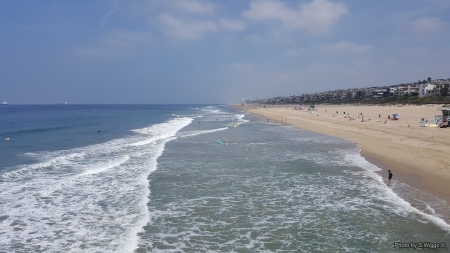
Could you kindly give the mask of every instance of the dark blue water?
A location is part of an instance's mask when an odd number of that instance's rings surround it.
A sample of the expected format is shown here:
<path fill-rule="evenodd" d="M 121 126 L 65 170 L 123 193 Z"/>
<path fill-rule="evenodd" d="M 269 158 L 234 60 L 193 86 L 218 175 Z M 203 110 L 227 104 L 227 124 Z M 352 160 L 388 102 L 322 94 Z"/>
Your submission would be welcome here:
<path fill-rule="evenodd" d="M 1 142 L 0 149 L 0 171 L 17 164 L 33 162 L 27 157 L 21 155 L 25 153 L 41 151 L 62 150 L 90 145 L 129 135 L 131 129 L 144 127 L 162 122 L 170 118 L 174 112 L 181 112 L 192 106 L 176 105 L 9 105 L 0 107 L 0 136 L 10 138 L 10 142 Z"/>

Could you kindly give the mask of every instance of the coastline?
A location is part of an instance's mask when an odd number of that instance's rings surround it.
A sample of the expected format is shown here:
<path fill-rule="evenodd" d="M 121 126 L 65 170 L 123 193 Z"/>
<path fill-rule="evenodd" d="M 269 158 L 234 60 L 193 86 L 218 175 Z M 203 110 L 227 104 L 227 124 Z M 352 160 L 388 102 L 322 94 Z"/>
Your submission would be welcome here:
<path fill-rule="evenodd" d="M 387 178 L 387 170 L 392 169 L 394 176 L 394 180 L 407 184 L 412 187 L 431 194 L 445 201 L 450 206 L 450 163 L 449 159 L 450 147 L 444 140 L 450 140 L 450 129 L 443 129 L 420 127 L 421 118 L 430 119 L 441 112 L 435 107 L 422 106 L 400 107 L 366 106 L 342 106 L 320 105 L 313 116 L 306 111 L 293 110 L 294 105 L 287 105 L 265 108 L 246 105 L 248 106 L 233 106 L 233 108 L 267 118 L 276 123 L 294 126 L 298 128 L 345 139 L 351 142 L 356 143 L 362 156 L 371 163 L 382 169 L 376 173 Z M 369 122 L 362 122 L 358 119 L 350 121 L 344 117 L 343 112 L 349 113 L 355 117 L 362 112 L 364 117 L 374 119 Z M 401 118 L 397 121 L 388 121 L 387 124 L 383 124 L 388 114 L 399 113 Z M 383 116 L 377 123 L 379 113 Z"/>

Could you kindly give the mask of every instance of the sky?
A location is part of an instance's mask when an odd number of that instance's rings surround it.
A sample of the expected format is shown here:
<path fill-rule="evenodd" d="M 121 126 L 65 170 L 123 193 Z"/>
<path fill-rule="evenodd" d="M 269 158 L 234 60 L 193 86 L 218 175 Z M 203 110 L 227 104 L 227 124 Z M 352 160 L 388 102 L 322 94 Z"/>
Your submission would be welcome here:
<path fill-rule="evenodd" d="M 53 104 L 61 102 L 72 104 L 196 104 L 215 103 L 228 104 L 240 102 L 242 98 L 249 99 L 296 95 L 320 91 L 399 84 L 427 79 L 450 78 L 450 0 L 251 0 L 90 0 L 65 1 L 35 0 L 0 0 L 0 102 L 6 101 L 10 104 Z"/>

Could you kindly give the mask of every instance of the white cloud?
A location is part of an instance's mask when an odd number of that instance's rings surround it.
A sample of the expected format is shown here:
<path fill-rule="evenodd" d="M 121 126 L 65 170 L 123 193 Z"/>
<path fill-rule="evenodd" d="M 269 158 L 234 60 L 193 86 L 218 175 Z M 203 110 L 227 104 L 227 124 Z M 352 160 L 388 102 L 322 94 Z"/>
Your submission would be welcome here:
<path fill-rule="evenodd" d="M 150 33 L 139 31 L 117 31 L 108 34 L 104 37 L 98 40 L 97 45 L 95 46 L 80 48 L 76 51 L 79 54 L 85 56 L 103 56 L 112 57 L 127 53 L 133 50 L 140 45 L 149 45 L 152 41 L 152 37 Z"/>
<path fill-rule="evenodd" d="M 131 1 L 122 1 L 125 3 L 123 6 L 133 13 L 145 16 L 154 14 L 163 11 L 168 12 L 179 15 L 209 15 L 213 14 L 219 10 L 220 5 L 213 3 L 208 0 L 135 0 Z"/>
<path fill-rule="evenodd" d="M 330 44 L 323 44 L 318 46 L 321 50 L 330 51 L 344 51 L 352 53 L 364 53 L 369 51 L 372 50 L 373 46 L 369 45 L 360 45 L 352 42 L 346 41 L 342 42 L 341 42 Z"/>
<path fill-rule="evenodd" d="M 182 0 L 180 1 L 169 1 L 173 7 L 177 8 L 185 12 L 187 12 L 197 14 L 211 14 L 215 12 L 218 6 L 214 4 L 206 1 L 183 0 Z"/>
<path fill-rule="evenodd" d="M 245 30 L 245 24 L 240 20 L 236 19 L 232 19 L 220 18 L 219 20 L 219 24 L 224 28 L 230 30 L 242 31 Z"/>
<path fill-rule="evenodd" d="M 441 30 L 445 25 L 439 18 L 435 17 L 422 17 L 412 21 L 411 24 L 412 29 L 417 32 L 436 32 Z"/>
<path fill-rule="evenodd" d="M 216 23 L 214 21 L 208 20 L 185 19 L 174 17 L 173 15 L 166 13 L 161 13 L 157 18 L 158 24 L 163 33 L 172 36 L 193 40 L 197 40 L 202 38 L 204 34 L 210 32 L 214 32 L 218 30 Z"/>
<path fill-rule="evenodd" d="M 312 53 L 316 54 L 322 52 L 328 52 L 326 53 L 335 52 L 342 52 L 356 54 L 365 53 L 371 51 L 374 47 L 371 45 L 363 45 L 357 44 L 353 42 L 347 41 L 334 43 L 324 44 L 320 44 L 312 46 L 308 48 L 302 47 L 304 48 L 289 49 L 284 52 L 286 56 L 295 56 L 304 54 L 308 53 Z"/>
<path fill-rule="evenodd" d="M 338 21 L 341 16 L 349 13 L 349 12 L 345 4 L 332 2 L 327 0 L 314 0 L 309 3 L 301 3 L 298 8 L 291 8 L 279 0 L 266 0 L 262 1 L 252 1 L 250 8 L 242 13 L 243 16 L 249 19 L 257 21 L 277 21 L 281 23 L 284 28 L 290 30 L 307 29 L 314 34 L 321 34 L 325 33 Z"/>

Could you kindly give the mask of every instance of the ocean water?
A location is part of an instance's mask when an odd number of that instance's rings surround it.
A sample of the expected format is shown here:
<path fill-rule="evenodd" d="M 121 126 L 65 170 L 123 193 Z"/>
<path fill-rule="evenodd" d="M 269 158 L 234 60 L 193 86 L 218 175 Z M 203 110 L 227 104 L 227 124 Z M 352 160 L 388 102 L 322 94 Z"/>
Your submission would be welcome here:
<path fill-rule="evenodd" d="M 438 243 L 434 252 L 450 252 L 450 210 L 442 200 L 396 181 L 391 186 L 374 171 L 382 170 L 361 157 L 355 144 L 344 140 L 276 124 L 267 124 L 264 119 L 237 111 L 223 105 L 16 105 L 0 106 L 0 135 L 10 137 L 9 141 L 0 141 L 0 252 L 399 252 L 394 243 Z M 216 140 L 225 141 L 227 145 L 218 144 Z M 402 251 L 414 251 L 410 247 Z"/>

